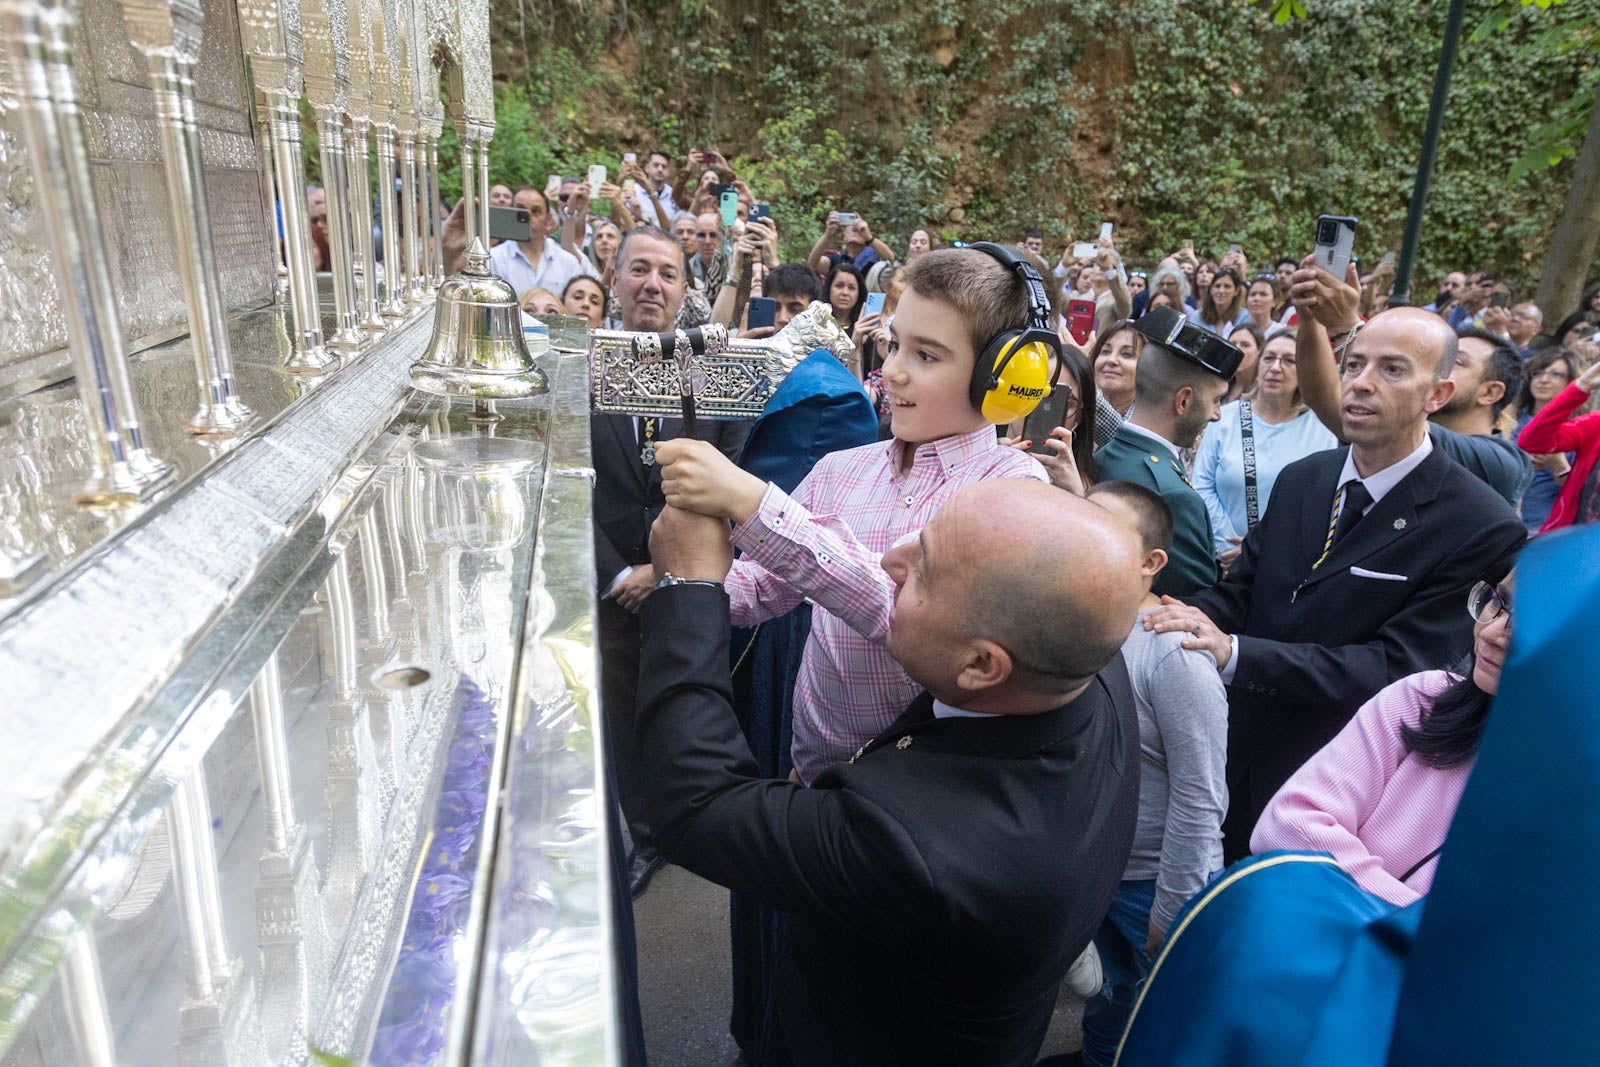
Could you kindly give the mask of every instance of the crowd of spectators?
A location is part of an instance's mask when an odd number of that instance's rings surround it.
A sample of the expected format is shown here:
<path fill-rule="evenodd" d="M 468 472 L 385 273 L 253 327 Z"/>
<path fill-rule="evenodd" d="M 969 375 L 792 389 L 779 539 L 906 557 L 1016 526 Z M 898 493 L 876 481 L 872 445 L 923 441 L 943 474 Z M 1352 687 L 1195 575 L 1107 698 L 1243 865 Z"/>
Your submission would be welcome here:
<path fill-rule="evenodd" d="M 718 152 L 623 160 L 616 185 L 564 179 L 494 188 L 491 203 L 528 212 L 529 236 L 497 243 L 490 260 L 530 314 L 576 314 L 593 327 L 657 329 L 719 321 L 741 336 L 764 338 L 819 301 L 856 344 L 844 398 L 867 412 L 858 446 L 809 456 L 786 485 L 757 475 L 743 438 L 677 442 L 671 420 L 619 421 L 602 445 L 632 472 L 599 469 L 598 480 L 628 477 L 631 523 L 662 514 L 656 543 L 640 525 L 624 550 L 597 533 L 600 556 L 616 560 L 596 590 L 614 612 L 646 615 L 602 642 L 628 648 L 626 696 L 606 698 L 613 729 L 668 765 L 705 758 L 666 733 L 659 714 L 698 682 L 667 690 L 652 668 L 687 670 L 667 627 L 698 632 L 713 603 L 683 581 L 726 588 L 721 625 L 757 626 L 805 612 L 783 672 L 765 682 L 794 742 L 772 766 L 720 764 L 710 786 L 621 761 L 649 780 L 622 784 L 635 846 L 628 869 L 638 894 L 666 855 L 767 903 L 808 914 L 799 966 L 850 955 L 817 944 L 887 922 L 868 954 L 930 934 L 921 896 L 892 922 L 875 880 L 892 874 L 905 894 L 957 894 L 975 874 L 947 856 L 914 862 L 916 815 L 894 807 L 902 783 L 867 777 L 896 731 L 911 745 L 900 711 L 931 693 L 918 722 L 999 715 L 1102 698 L 1125 711 L 1126 737 L 1094 739 L 1110 754 L 1127 740 L 1142 783 L 1121 814 L 1119 867 L 1060 928 L 1084 934 L 1040 943 L 1057 982 L 1067 967 L 1088 994 L 1083 1062 L 1110 1063 L 1135 994 L 1180 909 L 1227 863 L 1272 847 L 1328 850 L 1368 892 L 1400 905 L 1420 898 L 1465 782 L 1511 636 L 1511 566 L 1526 537 L 1600 518 L 1600 283 L 1550 317 L 1490 271 L 1448 272 L 1425 307 L 1390 307 L 1393 255 L 1335 278 L 1297 247 L 1257 270 L 1237 244 L 1213 262 L 1190 245 L 1130 270 L 1110 228 L 1051 257 L 1043 229 L 995 235 L 1018 265 L 924 227 L 889 236 L 845 205 L 822 220 L 780 219 Z M 1002 478 L 1049 483 L 1091 506 L 1054 512 L 1033 486 L 1016 497 L 1063 529 L 1037 537 L 1030 573 L 1063 605 L 1029 621 L 1035 633 L 1080 616 L 1102 634 L 1122 628 L 1120 657 L 1059 677 L 1056 645 L 1021 634 L 1011 619 L 1039 597 L 967 558 L 996 498 L 964 491 Z M 997 427 L 973 410 L 997 335 L 1032 325 L 1053 331 L 1060 423 L 1032 437 L 1024 420 Z M 773 994 L 805 1001 L 780 1040 L 839 1062 L 864 1062 L 840 1049 L 886 1047 L 822 977 L 786 975 Z M 1052 577 L 1046 544 L 1071 552 L 1104 535 L 1102 511 L 1127 533 L 1118 622 Z M 982 1048 L 1003 1008 L 1030 1036 L 993 1047 L 1038 1049 L 1038 989 L 1005 1006 L 941 992 L 944 1020 L 918 1005 L 915 1017 L 966 1048 Z M 1047 878 L 1014 850 L 1010 822 L 990 820 L 984 860 Z M 803 260 L 781 261 L 778 235 L 791 228 L 813 244 Z M 969 612 L 952 621 L 913 614 L 924 600 L 954 611 L 965 595 Z M 905 960 L 874 959 L 878 978 L 908 981 Z M 1032 312 L 1022 278 L 1039 279 L 1049 309 Z M 738 562 L 716 562 L 731 523 Z M 987 530 L 1000 557 L 1017 532 Z M 980 632 L 993 649 L 962 660 Z M 915 863 L 944 864 L 942 887 Z M 1079 683 L 1115 673 L 1103 692 Z M 914 626 L 926 649 L 895 635 Z M 956 579 L 957 555 L 976 576 Z M 872 831 L 852 838 L 849 817 Z"/>

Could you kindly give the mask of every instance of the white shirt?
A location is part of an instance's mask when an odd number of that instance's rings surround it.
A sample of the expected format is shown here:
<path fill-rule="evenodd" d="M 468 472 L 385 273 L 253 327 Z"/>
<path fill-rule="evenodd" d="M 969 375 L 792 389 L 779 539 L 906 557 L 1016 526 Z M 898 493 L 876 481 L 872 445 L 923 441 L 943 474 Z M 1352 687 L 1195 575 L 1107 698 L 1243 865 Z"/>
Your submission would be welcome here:
<path fill-rule="evenodd" d="M 1422 442 L 1414 451 L 1401 460 L 1365 478 L 1360 476 L 1354 463 L 1353 452 L 1348 454 L 1336 485 L 1341 486 L 1352 480 L 1360 480 L 1373 499 L 1363 511 L 1363 516 L 1406 476 L 1418 467 L 1433 449 L 1431 434 L 1424 433 Z"/>
<path fill-rule="evenodd" d="M 954 707 L 936 699 L 933 702 L 933 712 L 936 718 L 942 719 L 962 717 L 973 718 L 987 718 L 998 717 L 998 713 L 982 713 Z"/>
<path fill-rule="evenodd" d="M 1430 434 L 1424 433 L 1422 443 L 1411 453 L 1401 460 L 1365 478 L 1360 476 L 1355 466 L 1352 454 L 1347 453 L 1347 458 L 1335 485 L 1342 486 L 1352 479 L 1360 481 L 1372 497 L 1372 503 L 1363 510 L 1363 517 L 1405 477 L 1418 467 L 1434 449 Z M 1231 684 L 1237 668 L 1239 655 L 1238 635 L 1231 635 L 1231 652 L 1227 666 L 1220 670 L 1221 679 L 1225 685 Z"/>
<path fill-rule="evenodd" d="M 649 225 L 658 225 L 659 221 L 656 214 L 651 197 L 645 186 L 636 184 L 635 199 L 641 211 L 643 223 Z M 664 210 L 669 226 L 682 213 L 675 201 L 671 185 L 663 182 L 656 197 Z"/>
<path fill-rule="evenodd" d="M 512 286 L 519 298 L 530 289 L 545 288 L 559 297 L 568 282 L 578 275 L 599 276 L 587 258 L 574 255 L 563 248 L 553 239 L 547 236 L 544 240 L 543 250 L 536 264 L 529 261 L 518 242 L 506 241 L 494 247 L 490 253 L 491 271 Z"/>

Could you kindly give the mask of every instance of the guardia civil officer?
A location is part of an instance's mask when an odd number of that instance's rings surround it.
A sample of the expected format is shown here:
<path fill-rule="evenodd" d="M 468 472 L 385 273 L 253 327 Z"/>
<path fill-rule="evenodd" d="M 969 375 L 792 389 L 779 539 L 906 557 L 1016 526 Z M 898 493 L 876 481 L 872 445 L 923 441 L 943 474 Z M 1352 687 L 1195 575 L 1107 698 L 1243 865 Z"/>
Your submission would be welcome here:
<path fill-rule="evenodd" d="M 1133 322 L 1132 327 L 1147 339 L 1139 359 L 1134 407 L 1113 438 L 1094 455 L 1101 481 L 1126 481 L 1151 489 L 1162 497 L 1173 515 L 1174 534 L 1168 563 L 1152 589 L 1158 595 L 1187 596 L 1213 586 L 1219 577 L 1211 525 L 1204 501 L 1190 484 L 1178 450 L 1193 447 L 1206 425 L 1220 417 L 1222 402 L 1242 358 L 1240 350 L 1164 306 Z"/>

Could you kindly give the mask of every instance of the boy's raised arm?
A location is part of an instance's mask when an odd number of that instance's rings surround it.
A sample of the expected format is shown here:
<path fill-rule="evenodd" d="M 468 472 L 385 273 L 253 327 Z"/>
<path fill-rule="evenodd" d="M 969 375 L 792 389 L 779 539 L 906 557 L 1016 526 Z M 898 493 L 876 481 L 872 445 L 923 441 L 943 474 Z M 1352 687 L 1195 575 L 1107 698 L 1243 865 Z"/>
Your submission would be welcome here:
<path fill-rule="evenodd" d="M 780 615 L 808 596 L 867 638 L 881 640 L 886 636 L 895 587 L 881 565 L 881 554 L 862 544 L 844 521 L 833 515 L 814 515 L 809 507 L 811 479 L 803 481 L 793 496 L 741 469 L 704 442 L 682 439 L 661 444 L 656 454 L 662 470 L 662 489 L 668 503 L 691 511 L 730 519 L 736 524 L 732 542 L 746 554 L 729 576 L 728 586 L 737 625 Z"/>
<path fill-rule="evenodd" d="M 791 588 L 819 604 L 864 637 L 879 641 L 886 640 L 894 598 L 894 585 L 881 563 L 882 554 L 862 545 L 848 525 L 835 515 L 815 515 L 798 499 L 769 483 L 758 508 L 734 527 L 733 544 L 745 553 L 743 562 L 757 564 Z"/>

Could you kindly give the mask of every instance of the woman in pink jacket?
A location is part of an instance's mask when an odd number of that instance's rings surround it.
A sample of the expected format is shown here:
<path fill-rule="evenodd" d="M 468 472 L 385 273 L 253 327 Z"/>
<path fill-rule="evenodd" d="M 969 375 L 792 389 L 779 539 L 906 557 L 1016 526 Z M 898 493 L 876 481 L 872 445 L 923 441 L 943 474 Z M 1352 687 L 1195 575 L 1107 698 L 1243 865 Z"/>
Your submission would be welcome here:
<path fill-rule="evenodd" d="M 1540 534 L 1569 525 L 1590 523 L 1600 520 L 1600 433 L 1600 411 L 1568 419 L 1570 415 L 1587 402 L 1592 391 L 1600 385 L 1600 361 L 1596 361 L 1543 407 L 1523 429 L 1518 437 L 1519 447 L 1535 455 L 1572 451 L 1577 454 Z"/>
<path fill-rule="evenodd" d="M 1251 837 L 1253 853 L 1279 849 L 1328 851 L 1361 887 L 1397 905 L 1408 905 L 1423 896 L 1431 885 L 1435 859 L 1443 843 L 1475 759 L 1491 699 L 1496 692 L 1511 633 L 1511 576 L 1498 586 L 1479 581 L 1467 598 L 1467 609 L 1475 620 L 1473 653 L 1465 675 L 1433 670 L 1408 676 L 1383 689 L 1358 711 L 1350 724 L 1291 777 L 1269 803 Z"/>

